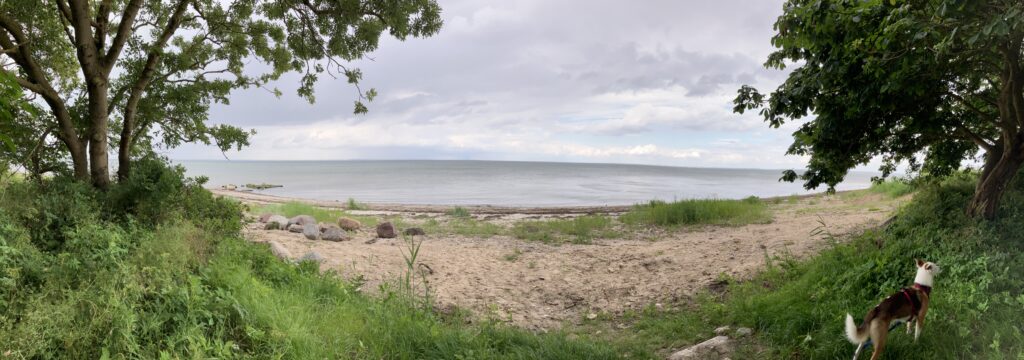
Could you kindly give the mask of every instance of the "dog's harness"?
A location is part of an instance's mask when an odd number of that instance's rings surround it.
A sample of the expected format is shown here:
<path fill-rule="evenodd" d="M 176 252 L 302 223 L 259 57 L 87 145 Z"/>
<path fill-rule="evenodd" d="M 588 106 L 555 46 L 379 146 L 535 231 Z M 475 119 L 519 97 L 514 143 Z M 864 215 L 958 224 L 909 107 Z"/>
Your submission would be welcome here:
<path fill-rule="evenodd" d="M 907 300 L 912 306 L 912 314 L 908 321 L 913 321 L 922 308 L 922 302 L 920 298 L 915 294 L 911 294 L 910 288 L 904 288 L 901 292 Z M 931 287 L 923 285 L 919 283 L 913 283 L 915 284 L 911 287 L 916 290 L 923 291 L 926 295 L 930 296 Z"/>

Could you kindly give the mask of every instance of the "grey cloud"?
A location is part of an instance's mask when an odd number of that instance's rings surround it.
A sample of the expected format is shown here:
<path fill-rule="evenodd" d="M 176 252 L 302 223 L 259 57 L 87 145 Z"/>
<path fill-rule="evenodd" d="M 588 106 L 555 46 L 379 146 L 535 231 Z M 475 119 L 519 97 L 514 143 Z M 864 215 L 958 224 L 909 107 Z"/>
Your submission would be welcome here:
<path fill-rule="evenodd" d="M 445 126 L 447 134 L 464 133 L 504 138 L 541 139 L 583 133 L 614 137 L 660 131 L 749 130 L 750 122 L 730 113 L 728 100 L 722 97 L 744 83 L 771 83 L 780 81 L 785 74 L 760 66 L 771 49 L 769 41 L 775 17 L 781 12 L 782 0 L 741 0 L 699 1 L 657 0 L 625 2 L 610 0 L 514 1 L 480 0 L 440 0 L 447 25 L 436 37 L 403 41 L 386 38 L 371 59 L 352 64 L 364 70 L 363 88 L 376 88 L 380 94 L 367 115 L 351 115 L 356 90 L 341 80 L 333 81 L 326 77 L 316 86 L 317 104 L 310 105 L 293 94 L 299 76 L 290 74 L 275 84 L 286 93 L 279 99 L 259 88 L 233 93 L 230 106 L 216 106 L 212 112 L 212 120 L 246 127 L 297 126 L 324 123 L 340 126 L 377 126 L 383 131 L 399 126 Z M 625 118 L 643 112 L 645 108 L 682 109 L 655 119 Z M 426 151 L 390 152 L 381 150 L 380 154 L 442 154 Z M 493 154 L 489 156 L 515 158 L 515 154 Z"/>

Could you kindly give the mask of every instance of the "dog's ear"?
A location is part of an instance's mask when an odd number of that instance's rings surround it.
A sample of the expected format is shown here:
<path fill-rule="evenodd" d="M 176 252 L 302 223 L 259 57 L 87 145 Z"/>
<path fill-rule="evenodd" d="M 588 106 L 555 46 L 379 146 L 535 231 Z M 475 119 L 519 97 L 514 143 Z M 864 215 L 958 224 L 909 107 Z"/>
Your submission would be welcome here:
<path fill-rule="evenodd" d="M 925 262 L 919 259 L 915 258 L 916 266 L 918 267 L 922 267 L 925 263 Z"/>

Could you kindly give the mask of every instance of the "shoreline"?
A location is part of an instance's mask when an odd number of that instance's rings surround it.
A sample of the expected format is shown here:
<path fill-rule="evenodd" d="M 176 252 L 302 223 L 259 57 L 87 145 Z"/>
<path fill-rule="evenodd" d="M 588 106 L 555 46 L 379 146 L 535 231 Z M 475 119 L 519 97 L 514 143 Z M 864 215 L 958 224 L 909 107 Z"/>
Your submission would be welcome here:
<path fill-rule="evenodd" d="M 366 208 L 357 211 L 405 213 L 444 213 L 458 207 L 463 208 L 472 213 L 484 215 L 508 215 L 512 214 L 535 215 L 589 214 L 619 214 L 629 212 L 636 205 L 577 206 L 512 206 L 477 204 L 461 205 L 402 204 L 384 203 L 359 203 Z M 305 198 L 273 195 L 257 193 L 253 191 L 230 190 L 221 188 L 207 188 L 215 195 L 228 197 L 248 202 L 263 204 L 281 204 L 291 202 L 297 202 L 323 208 L 348 210 L 348 202 L 339 200 L 320 200 Z M 781 196 L 765 197 L 759 199 L 766 201 L 778 199 L 803 199 L 807 198 L 831 196 L 867 190 L 863 189 L 836 191 L 833 195 L 825 192 L 806 194 L 798 194 Z"/>

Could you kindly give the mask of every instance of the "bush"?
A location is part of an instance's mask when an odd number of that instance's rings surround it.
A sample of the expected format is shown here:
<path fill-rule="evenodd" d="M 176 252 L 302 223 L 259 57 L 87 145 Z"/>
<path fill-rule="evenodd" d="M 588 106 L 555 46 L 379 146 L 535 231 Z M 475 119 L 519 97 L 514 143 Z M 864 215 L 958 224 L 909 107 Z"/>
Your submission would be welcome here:
<path fill-rule="evenodd" d="M 105 196 L 107 217 L 123 221 L 132 220 L 147 226 L 156 226 L 180 218 L 191 220 L 198 226 L 205 229 L 221 231 L 225 234 L 236 232 L 241 229 L 241 209 L 238 203 L 228 199 L 217 198 L 201 187 L 206 183 L 207 178 L 185 178 L 185 168 L 178 166 L 171 166 L 163 159 L 150 156 L 136 160 L 130 177 L 112 186 Z"/>

